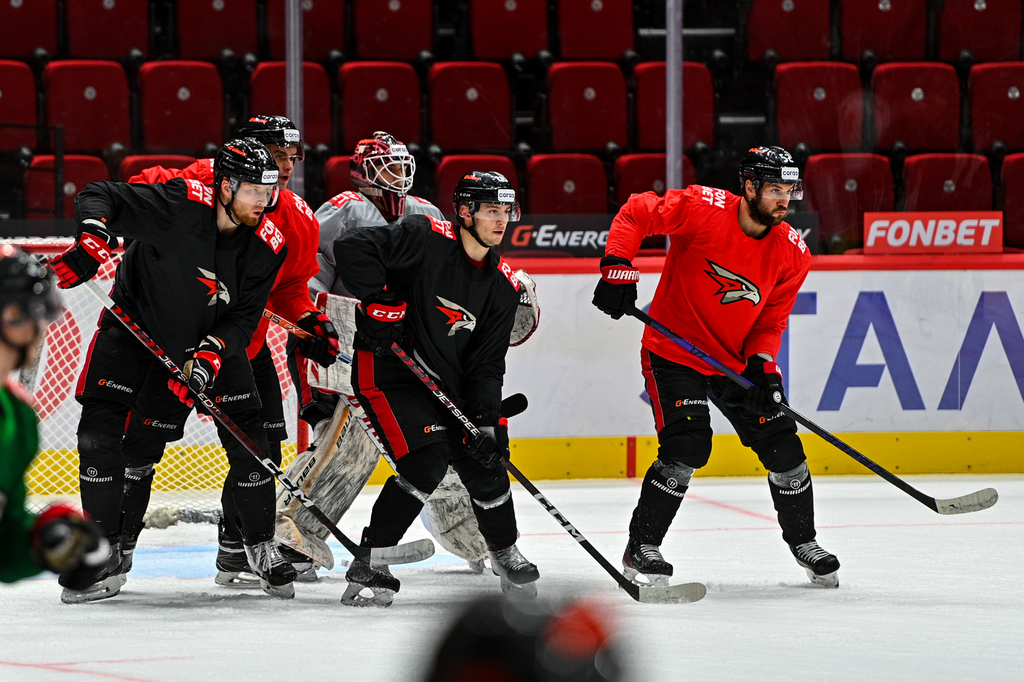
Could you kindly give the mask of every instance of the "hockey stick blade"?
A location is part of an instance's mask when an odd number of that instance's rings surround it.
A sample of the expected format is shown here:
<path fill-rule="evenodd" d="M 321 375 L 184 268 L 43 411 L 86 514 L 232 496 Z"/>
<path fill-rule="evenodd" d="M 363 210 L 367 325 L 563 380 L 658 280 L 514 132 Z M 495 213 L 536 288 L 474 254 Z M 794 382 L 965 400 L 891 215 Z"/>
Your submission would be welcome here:
<path fill-rule="evenodd" d="M 986 488 L 970 494 L 950 499 L 935 499 L 936 510 L 939 514 L 948 515 L 968 513 L 982 510 L 993 506 L 998 500 L 998 492 L 992 488 Z"/>
<path fill-rule="evenodd" d="M 698 582 L 694 582 L 664 587 L 660 586 L 642 586 L 632 585 L 637 590 L 635 595 L 632 590 L 628 590 L 633 598 L 642 603 L 665 604 L 691 603 L 701 600 L 707 593 L 706 585 Z"/>
<path fill-rule="evenodd" d="M 370 556 L 371 567 L 377 567 L 415 563 L 426 560 L 434 555 L 435 547 L 431 539 L 422 539 L 387 547 L 376 547 L 371 549 Z M 351 561 L 342 559 L 338 563 L 347 567 Z"/>

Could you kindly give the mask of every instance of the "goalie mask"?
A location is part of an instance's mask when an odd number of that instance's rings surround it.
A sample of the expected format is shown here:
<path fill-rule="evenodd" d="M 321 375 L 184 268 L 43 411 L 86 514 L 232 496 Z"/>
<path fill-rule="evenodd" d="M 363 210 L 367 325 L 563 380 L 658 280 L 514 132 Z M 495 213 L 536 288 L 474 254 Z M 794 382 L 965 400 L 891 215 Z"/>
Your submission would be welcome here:
<path fill-rule="evenodd" d="M 405 145 L 386 132 L 376 131 L 371 138 L 360 140 L 350 160 L 350 181 L 358 190 L 369 198 L 387 220 L 393 220 L 404 215 L 406 196 L 412 187 L 416 168 L 415 160 Z"/>
<path fill-rule="evenodd" d="M 532 279 L 523 269 L 515 271 L 515 276 L 520 283 L 520 300 L 517 307 L 514 325 L 510 337 L 510 346 L 517 346 L 529 339 L 539 326 L 540 312 L 535 283 Z"/>

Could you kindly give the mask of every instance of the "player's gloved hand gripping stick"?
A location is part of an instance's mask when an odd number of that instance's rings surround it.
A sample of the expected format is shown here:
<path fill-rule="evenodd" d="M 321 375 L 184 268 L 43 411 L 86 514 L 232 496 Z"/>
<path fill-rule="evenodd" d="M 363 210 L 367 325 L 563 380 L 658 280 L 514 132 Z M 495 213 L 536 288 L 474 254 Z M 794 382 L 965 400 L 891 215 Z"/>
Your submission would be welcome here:
<path fill-rule="evenodd" d="M 780 384 L 779 389 L 767 394 L 774 400 L 777 409 L 842 451 L 884 479 L 934 511 L 945 515 L 975 512 L 991 507 L 998 501 L 998 495 L 996 489 L 988 488 L 960 497 L 945 499 L 937 499 L 921 492 L 868 458 L 832 434 L 791 408 L 786 402 Z M 709 355 L 640 310 L 634 308 L 626 313 L 643 322 L 674 342 L 688 352 L 701 359 L 711 367 L 721 372 L 728 378 L 749 391 L 758 386 Z"/>
<path fill-rule="evenodd" d="M 685 603 L 697 601 L 706 595 L 706 587 L 700 583 L 689 583 L 666 587 L 640 586 L 627 579 L 611 565 L 541 492 L 507 459 L 501 458 L 500 464 L 517 479 L 564 529 L 569 533 L 634 600 L 647 603 Z M 472 438 L 479 438 L 483 434 L 437 385 L 431 377 L 395 342 L 390 348 L 425 385 L 434 395 L 460 422 Z M 502 405 L 502 413 L 509 415 L 525 410 L 525 396 L 521 398 L 521 405 Z"/>

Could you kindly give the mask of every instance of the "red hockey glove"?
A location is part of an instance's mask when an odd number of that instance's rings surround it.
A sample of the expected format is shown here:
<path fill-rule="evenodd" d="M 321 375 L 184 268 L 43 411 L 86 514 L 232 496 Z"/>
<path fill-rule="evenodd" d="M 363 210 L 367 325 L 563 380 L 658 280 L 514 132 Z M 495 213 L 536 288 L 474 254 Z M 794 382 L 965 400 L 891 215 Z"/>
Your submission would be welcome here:
<path fill-rule="evenodd" d="M 614 319 L 619 319 L 624 314 L 634 308 L 637 298 L 637 283 L 639 279 L 639 270 L 633 267 L 629 260 L 615 256 L 606 256 L 600 261 L 602 278 L 598 283 L 593 296 L 593 304 Z"/>
<path fill-rule="evenodd" d="M 112 251 L 117 245 L 117 238 L 111 234 L 103 223 L 95 219 L 87 219 L 80 224 L 76 240 L 73 246 L 50 261 L 58 280 L 58 287 L 62 289 L 74 288 L 95 277 L 102 265 L 109 260 Z"/>
<path fill-rule="evenodd" d="M 403 329 L 402 323 L 406 314 L 406 302 L 398 300 L 394 294 L 384 293 L 370 295 L 357 306 L 356 325 L 356 339 L 378 356 L 383 356 L 390 351 L 391 345 L 401 340 Z"/>
<path fill-rule="evenodd" d="M 325 368 L 331 366 L 336 360 L 340 349 L 339 336 L 333 324 L 327 316 L 322 313 L 312 313 L 301 318 L 296 322 L 297 326 L 312 334 L 311 338 L 302 339 L 299 344 L 303 356 L 318 363 Z"/>
<path fill-rule="evenodd" d="M 508 421 L 502 416 L 493 426 L 478 426 L 479 434 L 467 442 L 467 452 L 473 457 L 482 463 L 486 468 L 493 468 L 510 459 L 508 428 Z M 483 416 L 479 415 L 473 420 L 478 423 L 483 420 Z"/>
<path fill-rule="evenodd" d="M 766 360 L 757 354 L 748 359 L 746 367 L 741 375 L 755 384 L 744 393 L 744 406 L 746 410 L 760 416 L 771 417 L 779 414 L 779 404 L 788 404 L 784 392 L 782 381 L 781 370 L 775 362 Z"/>
<path fill-rule="evenodd" d="M 95 582 L 105 567 L 110 551 L 109 543 L 103 536 L 99 527 L 74 506 L 64 503 L 57 503 L 47 507 L 36 519 L 30 535 L 30 552 L 35 563 L 42 568 L 61 575 L 61 585 L 73 590 L 82 590 Z"/>

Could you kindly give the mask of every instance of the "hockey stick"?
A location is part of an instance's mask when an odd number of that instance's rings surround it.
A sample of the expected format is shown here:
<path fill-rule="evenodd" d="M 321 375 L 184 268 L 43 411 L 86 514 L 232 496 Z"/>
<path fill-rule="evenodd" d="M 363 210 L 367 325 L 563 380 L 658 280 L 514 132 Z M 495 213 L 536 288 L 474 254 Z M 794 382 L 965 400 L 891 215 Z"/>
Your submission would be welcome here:
<path fill-rule="evenodd" d="M 613 567 L 546 497 L 543 493 L 508 460 L 501 460 L 502 466 L 517 479 L 520 483 L 545 509 L 599 564 L 635 601 L 647 603 L 685 603 L 697 601 L 706 595 L 706 587 L 700 583 L 689 583 L 666 587 L 638 585 L 628 579 Z M 391 350 L 397 355 L 464 427 L 470 435 L 477 437 L 481 432 L 437 385 L 430 377 L 397 343 L 392 343 Z M 525 395 L 521 402 L 525 404 Z"/>
<path fill-rule="evenodd" d="M 318 519 L 346 549 L 355 556 L 369 561 L 371 553 L 370 547 L 361 547 L 346 536 L 285 474 L 274 462 L 263 454 L 255 443 L 209 398 L 202 392 L 192 391 L 198 400 L 258 461 L 286 487 L 293 496 L 301 502 L 313 516 Z M 99 286 L 95 281 L 89 280 L 84 283 L 89 289 L 152 354 L 166 367 L 176 380 L 187 386 L 188 378 L 183 372 L 160 348 Z"/>
<path fill-rule="evenodd" d="M 312 334 L 304 330 L 297 325 L 289 321 L 265 308 L 263 311 L 262 316 L 283 329 L 301 339 L 313 338 Z M 336 358 L 348 364 L 352 364 L 352 358 L 339 352 Z"/>
<path fill-rule="evenodd" d="M 787 405 L 780 402 L 776 405 L 781 411 L 860 463 L 867 468 L 937 513 L 945 515 L 958 514 L 979 511 L 993 506 L 998 499 L 997 490 L 990 488 L 986 488 L 970 494 L 954 498 L 940 499 L 929 496 L 923 493 L 888 471 L 809 419 Z M 699 358 L 737 384 L 747 390 L 753 387 L 753 383 L 638 309 L 632 308 L 627 314 L 643 322 L 674 342 L 688 352 Z"/>

